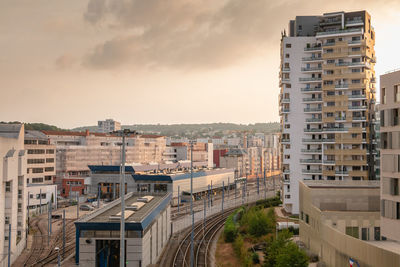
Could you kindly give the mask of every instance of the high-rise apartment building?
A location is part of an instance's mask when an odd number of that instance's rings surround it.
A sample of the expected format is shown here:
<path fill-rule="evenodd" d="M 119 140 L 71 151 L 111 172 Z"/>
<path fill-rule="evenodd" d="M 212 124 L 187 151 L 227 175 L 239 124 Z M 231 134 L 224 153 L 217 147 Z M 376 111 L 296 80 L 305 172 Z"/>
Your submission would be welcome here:
<path fill-rule="evenodd" d="M 361 180 L 374 179 L 373 165 L 371 121 L 374 113 L 375 89 L 375 78 L 374 73 L 375 53 L 374 48 L 375 38 L 370 15 L 365 11 L 358 12 L 344 12 L 326 13 L 321 16 L 300 16 L 289 22 L 289 31 L 282 34 L 281 47 L 280 96 L 279 100 L 281 121 L 281 143 L 283 182 L 283 202 L 286 210 L 295 214 L 299 213 L 299 180 Z"/>
<path fill-rule="evenodd" d="M 24 139 L 25 146 L 24 146 L 27 153 L 27 174 L 26 178 L 27 180 L 27 184 L 52 184 L 55 177 L 56 171 L 56 146 L 49 144 L 49 140 L 45 134 L 39 131 L 26 131 Z"/>
<path fill-rule="evenodd" d="M 114 119 L 107 119 L 103 121 L 98 121 L 98 132 L 105 133 L 109 133 L 115 131 L 121 130 L 121 123 L 113 120 Z"/>
<path fill-rule="evenodd" d="M 381 133 L 380 138 L 381 148 L 380 152 L 381 160 L 381 222 L 382 236 L 392 240 L 400 241 L 400 192 L 399 188 L 400 172 L 400 123 L 399 119 L 400 109 L 400 71 L 396 71 L 380 76 L 380 95 L 381 99 L 379 107 L 380 113 L 380 126 Z"/>
<path fill-rule="evenodd" d="M 24 148 L 24 124 L 0 124 L 0 215 L 0 266 L 7 266 L 8 260 L 8 253 L 10 248 L 10 259 L 11 265 L 21 253 L 25 247 L 26 241 L 26 178 L 26 154 Z M 9 231 L 11 227 L 11 236 Z"/>

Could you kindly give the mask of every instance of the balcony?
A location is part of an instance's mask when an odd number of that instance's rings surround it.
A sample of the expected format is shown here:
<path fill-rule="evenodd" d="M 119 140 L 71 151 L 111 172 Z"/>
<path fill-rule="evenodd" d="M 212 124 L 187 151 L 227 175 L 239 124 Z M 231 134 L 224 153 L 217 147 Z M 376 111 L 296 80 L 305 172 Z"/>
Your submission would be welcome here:
<path fill-rule="evenodd" d="M 321 57 L 304 57 L 303 56 L 302 61 L 323 61 L 323 58 Z"/>
<path fill-rule="evenodd" d="M 335 163 L 335 161 L 333 160 L 324 160 L 323 164 L 328 165 L 334 165 Z"/>
<path fill-rule="evenodd" d="M 366 110 L 367 108 L 367 106 L 348 106 L 348 109 L 351 110 Z"/>
<path fill-rule="evenodd" d="M 348 131 L 348 128 L 344 128 L 337 127 L 333 128 L 324 128 L 323 131 L 326 132 L 344 132 Z"/>
<path fill-rule="evenodd" d="M 324 47 L 329 46 L 333 46 L 337 43 L 333 42 L 327 42 L 323 44 Z"/>
<path fill-rule="evenodd" d="M 322 67 L 314 67 L 304 68 L 305 67 L 301 68 L 301 71 L 306 72 L 318 72 L 322 71 Z"/>
<path fill-rule="evenodd" d="M 288 68 L 282 67 L 282 72 L 290 72 L 290 68 Z"/>
<path fill-rule="evenodd" d="M 305 128 L 304 131 L 305 132 L 322 132 L 323 130 L 324 129 L 313 128 L 309 129 Z"/>
<path fill-rule="evenodd" d="M 351 20 L 348 20 L 345 22 L 346 26 L 360 26 L 364 25 L 364 23 L 362 19 L 355 19 Z"/>
<path fill-rule="evenodd" d="M 363 29 L 361 28 L 353 28 L 349 29 L 344 29 L 328 31 L 321 32 L 317 32 L 316 36 L 321 38 L 322 37 L 333 35 L 340 35 L 361 34 L 363 33 Z"/>
<path fill-rule="evenodd" d="M 314 77 L 315 78 L 309 77 L 307 78 L 299 78 L 299 81 L 302 82 L 317 82 L 322 81 L 322 78 Z"/>
<path fill-rule="evenodd" d="M 303 98 L 303 102 L 322 102 L 322 98 Z"/>
<path fill-rule="evenodd" d="M 340 24 L 341 26 L 341 19 L 337 19 L 337 18 L 335 19 L 327 19 L 321 22 L 320 21 L 320 26 L 324 26 L 333 25 Z"/>
<path fill-rule="evenodd" d="M 348 98 L 351 99 L 366 99 L 366 95 L 360 95 L 362 94 L 358 95 L 348 95 Z"/>
<path fill-rule="evenodd" d="M 320 149 L 301 149 L 301 152 L 306 153 L 322 153 L 322 150 Z"/>
<path fill-rule="evenodd" d="M 322 174 L 322 170 L 321 169 L 313 170 L 302 169 L 302 173 L 311 174 Z"/>
<path fill-rule="evenodd" d="M 290 172 L 290 170 L 288 169 L 284 169 L 283 172 L 285 174 L 289 174 Z"/>
<path fill-rule="evenodd" d="M 290 184 L 290 179 L 284 179 L 283 182 L 285 184 Z"/>
<path fill-rule="evenodd" d="M 302 142 L 307 143 L 320 143 L 324 140 L 320 139 L 312 139 L 304 138 L 303 137 Z"/>
<path fill-rule="evenodd" d="M 290 98 L 282 98 L 281 101 L 283 103 L 290 103 Z"/>
<path fill-rule="evenodd" d="M 322 92 L 322 87 L 316 87 L 312 88 L 301 88 L 301 91 L 304 92 Z"/>
<path fill-rule="evenodd" d="M 316 159 L 300 159 L 300 163 L 316 164 L 318 164 L 322 163 L 322 160 Z"/>
<path fill-rule="evenodd" d="M 321 112 L 322 111 L 322 107 L 319 107 L 315 108 L 304 108 L 304 112 Z"/>
<path fill-rule="evenodd" d="M 352 120 L 355 121 L 361 121 L 366 120 L 366 117 L 352 117 Z"/>
<path fill-rule="evenodd" d="M 286 144 L 290 143 L 290 139 L 281 139 L 281 143 L 285 143 Z"/>
<path fill-rule="evenodd" d="M 282 110 L 281 108 L 281 113 L 289 113 L 290 111 L 290 109 L 288 108 L 283 108 Z"/>
<path fill-rule="evenodd" d="M 335 89 L 348 89 L 349 87 L 349 85 L 347 84 L 338 84 L 340 85 L 335 85 Z"/>
<path fill-rule="evenodd" d="M 324 143 L 335 143 L 335 139 L 333 139 L 329 138 L 331 139 L 325 138 L 323 140 Z"/>
<path fill-rule="evenodd" d="M 304 48 L 304 51 L 307 51 L 305 52 L 310 51 L 317 51 L 322 50 L 322 47 L 320 46 L 315 46 L 313 47 L 308 47 Z"/>
<path fill-rule="evenodd" d="M 322 122 L 322 118 L 308 118 L 307 117 L 306 122 Z"/>

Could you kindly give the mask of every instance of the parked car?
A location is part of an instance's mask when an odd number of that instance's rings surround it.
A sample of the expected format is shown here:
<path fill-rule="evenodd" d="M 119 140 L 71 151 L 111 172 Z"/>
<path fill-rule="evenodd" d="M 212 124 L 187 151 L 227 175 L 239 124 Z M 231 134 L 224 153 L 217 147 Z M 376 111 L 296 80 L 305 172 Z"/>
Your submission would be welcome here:
<path fill-rule="evenodd" d="M 91 211 L 95 209 L 91 206 L 85 204 L 81 204 L 83 205 L 80 205 L 80 210 L 85 211 Z"/>

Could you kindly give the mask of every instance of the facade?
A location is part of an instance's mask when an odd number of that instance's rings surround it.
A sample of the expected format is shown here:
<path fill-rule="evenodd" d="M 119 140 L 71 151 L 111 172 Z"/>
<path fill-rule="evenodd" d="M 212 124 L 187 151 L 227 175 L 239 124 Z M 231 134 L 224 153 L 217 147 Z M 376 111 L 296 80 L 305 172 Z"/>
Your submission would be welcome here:
<path fill-rule="evenodd" d="M 48 139 L 46 135 L 39 131 L 25 131 L 25 138 L 24 142 L 27 155 L 27 184 L 52 184 L 55 178 L 56 170 L 56 145 L 50 145 Z"/>
<path fill-rule="evenodd" d="M 392 241 L 384 241 L 382 236 L 379 200 L 380 196 L 379 181 L 355 181 L 349 180 L 340 182 L 323 180 L 324 181 L 300 181 L 300 239 L 308 250 L 317 255 L 322 262 L 328 267 L 333 266 L 348 266 L 352 260 L 355 266 L 376 266 L 383 267 L 400 266 L 400 244 Z"/>
<path fill-rule="evenodd" d="M 399 191 L 400 169 L 400 126 L 399 122 L 400 106 L 400 71 L 396 71 L 380 76 L 381 101 L 379 106 L 380 114 L 380 124 L 381 136 L 380 134 L 381 150 L 381 213 L 382 235 L 388 239 L 400 242 L 400 195 Z"/>
<path fill-rule="evenodd" d="M 30 215 L 33 215 L 42 213 L 47 212 L 49 207 L 49 203 L 51 203 L 54 210 L 57 205 L 57 185 L 47 184 L 31 184 L 27 186 L 26 190 L 28 194 L 27 204 Z"/>
<path fill-rule="evenodd" d="M 98 121 L 98 132 L 103 133 L 109 133 L 115 131 L 121 130 L 121 123 L 113 120 L 114 119 L 107 119 L 103 121 Z"/>
<path fill-rule="evenodd" d="M 10 249 L 11 255 L 10 260 L 12 264 L 21 253 L 25 247 L 26 241 L 26 172 L 27 167 L 26 164 L 27 160 L 24 148 L 24 124 L 0 124 L 0 175 L 1 179 L 0 186 L 0 252 L 1 256 L 0 260 L 0 266 L 7 266 L 8 258 L 9 241 L 11 245 Z M 9 227 L 11 227 L 11 237 L 9 234 Z"/>
<path fill-rule="evenodd" d="M 281 91 L 279 99 L 281 122 L 281 145 L 283 180 L 283 204 L 286 211 L 296 214 L 299 212 L 298 199 L 298 182 L 304 180 L 362 180 L 375 179 L 373 167 L 374 161 L 372 150 L 373 140 L 373 120 L 375 97 L 375 83 L 374 64 L 376 60 L 374 50 L 375 38 L 370 15 L 365 11 L 358 12 L 344 12 L 326 13 L 320 16 L 297 17 L 289 23 L 289 34 L 283 33 L 281 41 L 281 62 L 280 83 Z"/>
<path fill-rule="evenodd" d="M 171 210 L 170 205 L 171 197 L 171 193 L 152 195 L 154 198 L 138 210 L 134 211 L 129 209 L 132 204 L 138 202 L 141 195 L 128 192 L 125 202 L 127 208 L 125 212 L 126 244 L 125 262 L 127 267 L 131 267 L 150 266 L 156 263 L 163 250 L 167 244 L 172 232 L 172 228 L 170 219 L 171 215 Z M 120 216 L 117 215 L 121 210 L 120 199 L 117 199 L 104 207 L 86 216 L 75 222 L 76 230 L 76 264 L 82 266 L 119 266 L 120 256 Z"/>
<path fill-rule="evenodd" d="M 56 159 L 56 172 L 57 178 L 61 179 L 65 177 L 87 177 L 89 173 L 88 165 L 113 165 L 121 163 L 121 137 L 111 134 L 83 132 L 43 131 L 49 140 L 51 145 L 55 145 L 57 154 Z M 164 136 L 152 135 L 133 135 L 127 138 L 126 153 L 126 162 L 131 164 L 135 163 L 140 164 L 159 163 L 163 163 L 163 155 L 166 148 L 166 140 Z"/>

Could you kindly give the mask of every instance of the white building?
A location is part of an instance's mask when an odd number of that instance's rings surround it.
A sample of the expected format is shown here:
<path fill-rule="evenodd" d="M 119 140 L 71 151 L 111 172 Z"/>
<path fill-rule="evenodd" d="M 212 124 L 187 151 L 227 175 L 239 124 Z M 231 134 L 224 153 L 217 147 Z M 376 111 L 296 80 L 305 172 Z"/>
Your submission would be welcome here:
<path fill-rule="evenodd" d="M 0 154 L 1 158 L 0 163 L 0 228 L 0 266 L 7 266 L 8 256 L 9 240 L 11 243 L 11 264 L 20 255 L 26 244 L 26 157 L 24 147 L 24 128 L 23 124 L 0 124 Z M 9 228 L 11 225 L 11 237 L 9 234 Z"/>
<path fill-rule="evenodd" d="M 109 133 L 115 131 L 121 130 L 121 123 L 113 120 L 114 119 L 107 119 L 103 121 L 98 121 L 98 132 L 105 133 Z"/>
<path fill-rule="evenodd" d="M 49 141 L 46 135 L 39 131 L 25 131 L 25 137 L 24 146 L 27 153 L 27 174 L 26 178 L 27 180 L 27 184 L 53 184 L 56 172 L 56 146 L 49 144 Z"/>
<path fill-rule="evenodd" d="M 30 214 L 30 216 L 34 214 L 44 213 L 47 212 L 49 203 L 52 203 L 53 211 L 57 206 L 57 185 L 50 184 L 44 185 L 46 184 L 29 184 L 26 189 L 28 197 L 27 204 Z"/>
<path fill-rule="evenodd" d="M 321 16 L 298 16 L 289 23 L 289 34 L 282 34 L 281 45 L 281 65 L 280 82 L 281 92 L 279 101 L 281 121 L 282 167 L 284 176 L 283 185 L 283 200 L 286 211 L 296 214 L 299 212 L 299 180 L 368 180 L 373 176 L 372 130 L 372 116 L 374 112 L 375 90 L 374 66 L 375 60 L 374 48 L 375 38 L 370 15 L 365 11 L 358 12 L 344 12 L 326 13 Z"/>

